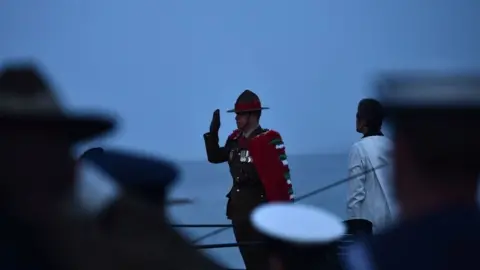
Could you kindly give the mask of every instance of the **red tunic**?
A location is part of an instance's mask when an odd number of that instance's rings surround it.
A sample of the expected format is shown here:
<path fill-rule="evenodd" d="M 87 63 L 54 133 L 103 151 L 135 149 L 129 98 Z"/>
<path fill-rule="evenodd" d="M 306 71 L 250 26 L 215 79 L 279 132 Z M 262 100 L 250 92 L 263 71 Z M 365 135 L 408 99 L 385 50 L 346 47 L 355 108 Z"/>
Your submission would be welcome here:
<path fill-rule="evenodd" d="M 270 202 L 277 201 L 293 201 L 294 197 L 292 185 L 290 178 L 290 172 L 289 168 L 284 144 L 280 134 L 273 130 L 266 130 L 266 131 L 252 138 L 247 146 L 254 165 L 265 190 L 267 200 Z M 235 130 L 228 138 L 232 139 L 238 138 L 240 134 L 240 130 Z"/>

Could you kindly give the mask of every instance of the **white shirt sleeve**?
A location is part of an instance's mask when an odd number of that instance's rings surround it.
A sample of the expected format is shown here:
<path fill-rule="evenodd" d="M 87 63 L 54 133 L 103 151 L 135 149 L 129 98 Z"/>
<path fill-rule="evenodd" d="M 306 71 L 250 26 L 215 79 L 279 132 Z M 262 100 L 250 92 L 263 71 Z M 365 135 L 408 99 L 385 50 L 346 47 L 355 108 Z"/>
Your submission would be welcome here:
<path fill-rule="evenodd" d="M 366 193 L 365 190 L 365 184 L 366 176 L 365 174 L 363 158 L 357 146 L 355 145 L 350 149 L 349 160 L 349 177 L 351 178 L 348 182 L 347 212 L 347 218 L 362 218 L 361 213 L 361 206 L 365 198 Z"/>

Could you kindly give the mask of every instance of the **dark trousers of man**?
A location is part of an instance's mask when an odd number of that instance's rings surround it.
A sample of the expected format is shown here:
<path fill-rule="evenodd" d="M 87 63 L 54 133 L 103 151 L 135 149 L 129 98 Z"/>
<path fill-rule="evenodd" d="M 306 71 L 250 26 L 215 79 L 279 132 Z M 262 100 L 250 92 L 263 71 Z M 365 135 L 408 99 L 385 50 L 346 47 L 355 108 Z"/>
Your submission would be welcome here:
<path fill-rule="evenodd" d="M 267 247 L 264 245 L 240 245 L 239 248 L 242 257 L 247 270 L 269 270 L 269 258 L 270 254 Z M 237 243 L 244 243 L 263 242 L 265 238 L 260 234 L 253 228 L 248 220 L 234 220 L 232 222 L 234 234 L 236 239 Z"/>

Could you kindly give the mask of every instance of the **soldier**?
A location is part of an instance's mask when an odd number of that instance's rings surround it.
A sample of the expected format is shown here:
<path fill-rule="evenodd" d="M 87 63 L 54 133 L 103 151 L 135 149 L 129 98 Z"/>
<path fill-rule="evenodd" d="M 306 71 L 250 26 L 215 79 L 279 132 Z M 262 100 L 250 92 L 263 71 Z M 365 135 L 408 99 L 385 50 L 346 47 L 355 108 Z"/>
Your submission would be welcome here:
<path fill-rule="evenodd" d="M 435 75 L 417 76 L 394 76 L 383 81 L 380 87 L 382 100 L 386 110 L 386 116 L 394 126 L 394 173 L 393 182 L 399 205 L 399 217 L 398 224 L 379 234 L 351 246 L 346 256 L 348 269 L 383 270 L 409 269 L 416 270 L 478 269 L 478 244 L 480 240 L 480 213 L 476 200 L 480 162 L 478 155 L 480 151 L 480 130 L 477 125 L 480 115 L 480 76 L 441 76 Z"/>
<path fill-rule="evenodd" d="M 252 214 L 251 218 L 253 226 L 262 234 L 265 235 L 267 245 L 271 247 L 270 270 L 323 269 L 339 270 L 338 260 L 336 254 L 336 244 L 344 235 L 346 231 L 346 227 L 340 218 L 319 208 L 313 206 L 298 204 L 274 203 L 258 207 Z"/>
<path fill-rule="evenodd" d="M 269 108 L 262 107 L 259 97 L 250 90 L 245 90 L 238 98 L 233 109 L 227 112 L 236 113 L 237 129 L 230 134 L 224 146 L 220 148 L 218 133 L 220 126 L 220 116 L 218 108 L 214 113 L 209 132 L 204 135 L 208 161 L 215 164 L 228 162 L 233 180 L 233 185 L 227 196 L 227 216 L 232 222 L 234 232 L 237 243 L 261 241 L 263 237 L 254 230 L 249 221 L 249 215 L 254 208 L 263 203 L 277 201 L 291 202 L 294 198 L 285 148 L 282 138 L 278 132 L 261 128 L 259 122 L 261 111 Z M 268 251 L 265 247 L 257 246 L 244 246 L 240 245 L 239 249 L 247 269 L 266 269 L 268 264 Z"/>

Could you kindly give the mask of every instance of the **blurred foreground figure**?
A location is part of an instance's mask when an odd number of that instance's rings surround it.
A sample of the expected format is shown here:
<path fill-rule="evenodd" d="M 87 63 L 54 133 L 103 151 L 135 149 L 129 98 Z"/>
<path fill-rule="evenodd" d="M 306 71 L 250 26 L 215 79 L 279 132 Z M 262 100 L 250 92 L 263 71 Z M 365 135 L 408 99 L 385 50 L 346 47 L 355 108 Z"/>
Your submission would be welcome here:
<path fill-rule="evenodd" d="M 227 195 L 227 218 L 231 220 L 236 241 L 240 243 L 262 241 L 262 237 L 252 228 L 249 219 L 252 210 L 259 205 L 267 202 L 288 201 L 293 201 L 294 197 L 285 147 L 282 138 L 278 132 L 262 128 L 259 123 L 262 111 L 269 108 L 263 107 L 258 96 L 250 90 L 246 90 L 238 97 L 234 109 L 227 111 L 236 114 L 237 129 L 230 134 L 224 146 L 220 148 L 218 134 L 220 127 L 220 114 L 218 109 L 214 112 L 209 132 L 204 135 L 206 149 L 208 161 L 212 163 L 219 163 L 228 162 L 233 182 L 232 188 Z M 247 270 L 264 270 L 268 265 L 268 250 L 261 246 L 241 245 L 239 248 Z"/>
<path fill-rule="evenodd" d="M 427 270 L 478 269 L 478 243 L 480 243 L 480 213 L 476 203 L 476 195 L 480 164 L 480 130 L 477 124 L 480 118 L 480 76 L 399 76 L 386 79 L 380 83 L 380 96 L 395 132 L 394 145 L 395 149 L 394 162 L 394 184 L 400 208 L 400 220 L 397 225 L 378 235 L 350 247 L 346 261 L 348 269 L 405 270 Z"/>
<path fill-rule="evenodd" d="M 210 262 L 202 263 L 203 258 L 184 242 L 166 223 L 158 205 L 163 205 L 163 196 L 154 198 L 142 192 L 149 186 L 152 193 L 161 194 L 166 182 L 172 181 L 177 172 L 163 162 L 157 162 L 144 158 L 133 157 L 117 154 L 116 161 L 103 161 L 96 162 L 110 173 L 118 175 L 119 181 L 125 187 L 122 196 L 110 198 L 110 213 L 99 219 L 92 215 L 83 215 L 72 207 L 71 199 L 75 185 L 74 178 L 75 166 L 70 152 L 75 143 L 92 138 L 112 129 L 114 122 L 107 117 L 96 115 L 91 116 L 67 114 L 57 102 L 51 88 L 36 66 L 20 64 L 0 69 L 0 122 L 2 129 L 0 136 L 1 187 L 0 234 L 0 269 L 76 269 L 80 270 L 155 269 L 220 269 Z M 153 198 L 157 202 L 153 208 L 149 202 Z M 152 167 L 162 169 L 154 175 Z M 119 170 L 111 172 L 111 166 L 116 166 Z"/>
<path fill-rule="evenodd" d="M 270 270 L 289 270 L 332 269 L 333 264 L 336 260 L 335 247 L 335 243 L 346 233 L 346 229 L 341 219 L 319 208 L 307 205 L 280 203 L 274 203 L 258 207 L 252 214 L 251 219 L 253 225 L 267 240 L 267 245 L 272 251 L 270 258 Z"/>
<path fill-rule="evenodd" d="M 372 99 L 364 99 L 359 102 L 356 117 L 356 131 L 364 136 L 351 147 L 349 155 L 349 175 L 352 179 L 348 183 L 349 190 L 347 204 L 347 216 L 351 220 L 349 228 L 353 228 L 357 224 L 362 225 L 367 223 L 361 222 L 354 222 L 355 219 L 364 219 L 370 221 L 374 228 L 367 228 L 367 232 L 375 232 L 389 224 L 392 223 L 394 214 L 394 201 L 393 197 L 390 170 L 391 141 L 381 131 L 384 115 L 383 108 L 379 101 Z M 358 231 L 360 227 L 354 230 Z"/>
<path fill-rule="evenodd" d="M 165 204 L 166 192 L 177 176 L 177 169 L 170 163 L 134 153 L 115 150 L 108 150 L 100 148 L 94 148 L 85 152 L 81 158 L 82 165 L 90 164 L 98 168 L 117 185 L 103 198 L 92 198 L 100 201 L 94 205 L 97 209 L 88 209 L 87 214 L 95 219 L 95 225 L 84 231 L 73 242 L 82 247 L 91 246 L 80 258 L 82 269 L 112 269 L 129 269 L 133 270 L 144 269 L 214 270 L 223 269 L 203 256 L 174 230 L 165 216 Z"/>
<path fill-rule="evenodd" d="M 58 103 L 51 87 L 43 77 L 38 68 L 33 65 L 20 63 L 6 66 L 0 70 L 0 123 L 2 130 L 0 134 L 0 163 L 2 167 L 0 173 L 2 198 L 0 215 L 1 222 L 0 269 L 54 269 L 61 268 L 64 253 L 54 245 L 58 239 L 57 233 L 64 229 L 57 222 L 59 216 L 63 214 L 61 206 L 73 186 L 74 174 L 74 164 L 70 152 L 72 146 L 78 142 L 95 137 L 113 128 L 113 121 L 103 116 L 95 115 L 79 115 L 67 114 Z"/>

